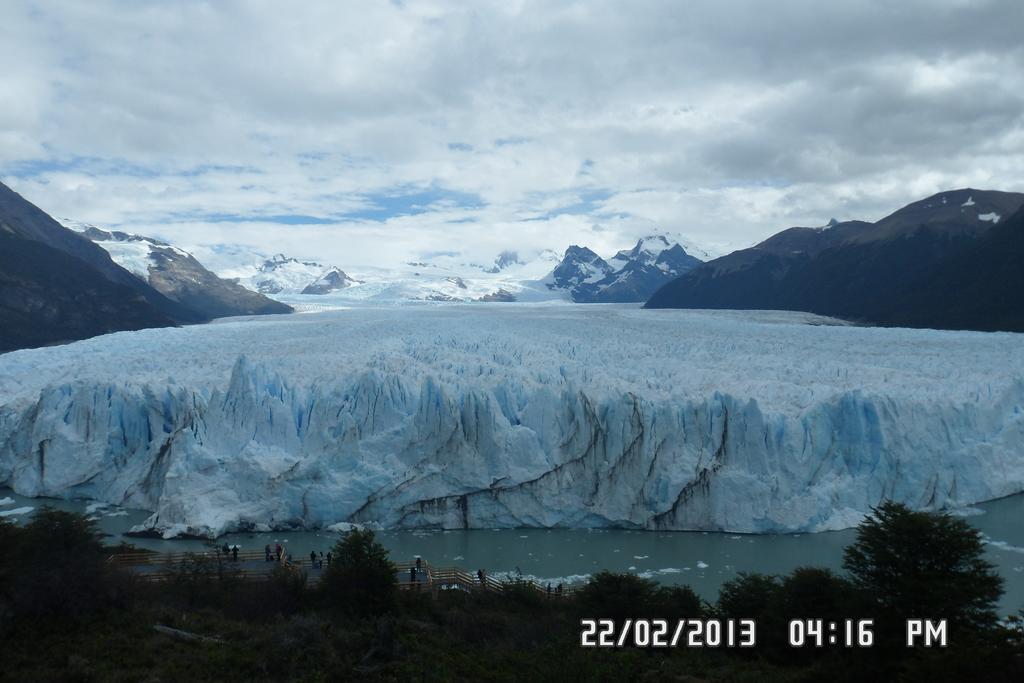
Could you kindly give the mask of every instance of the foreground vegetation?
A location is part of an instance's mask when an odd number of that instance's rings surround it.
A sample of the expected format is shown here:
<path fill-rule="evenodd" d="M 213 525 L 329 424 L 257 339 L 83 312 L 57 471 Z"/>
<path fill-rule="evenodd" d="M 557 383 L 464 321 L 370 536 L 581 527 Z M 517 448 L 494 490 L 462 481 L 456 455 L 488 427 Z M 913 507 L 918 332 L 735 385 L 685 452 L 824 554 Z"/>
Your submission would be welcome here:
<path fill-rule="evenodd" d="M 527 585 L 508 584 L 503 593 L 440 591 L 435 595 L 399 591 L 386 550 L 367 532 L 350 532 L 334 548 L 335 561 L 314 587 L 300 574 L 281 567 L 268 581 L 245 581 L 202 559 L 183 564 L 171 581 L 149 584 L 104 562 L 112 550 L 103 547 L 95 528 L 82 516 L 44 508 L 24 527 L 0 524 L 0 681 L 331 681 L 335 680 L 490 681 L 516 680 L 659 681 L 950 680 L 1024 680 L 1024 636 L 1019 619 L 1000 622 L 995 611 L 1003 581 L 983 559 L 980 535 L 961 520 L 885 504 L 859 528 L 858 539 L 844 554 L 845 574 L 805 567 L 780 577 L 744 573 L 726 584 L 714 604 L 703 603 L 688 587 L 663 587 L 631 575 L 603 573 L 573 597 L 551 599 Z M 749 618 L 757 620 L 757 647 L 750 649 L 584 649 L 579 646 L 581 617 L 634 618 Z M 875 645 L 869 649 L 835 646 L 791 648 L 786 640 L 790 618 L 875 618 Z M 905 648 L 903 642 L 906 617 L 948 618 L 949 648 Z"/>

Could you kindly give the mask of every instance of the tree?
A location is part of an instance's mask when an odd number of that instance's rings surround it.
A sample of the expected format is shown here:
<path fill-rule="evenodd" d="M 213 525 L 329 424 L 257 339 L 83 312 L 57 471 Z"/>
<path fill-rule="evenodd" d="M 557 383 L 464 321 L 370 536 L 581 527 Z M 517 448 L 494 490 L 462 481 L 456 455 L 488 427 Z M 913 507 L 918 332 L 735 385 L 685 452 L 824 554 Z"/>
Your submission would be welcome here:
<path fill-rule="evenodd" d="M 658 592 L 658 586 L 655 582 L 632 574 L 601 571 L 594 575 L 588 583 L 580 589 L 576 596 L 577 604 L 588 614 L 619 620 L 627 618 L 650 617 L 649 611 Z"/>
<path fill-rule="evenodd" d="M 881 505 L 858 527 L 857 540 L 844 551 L 844 566 L 851 576 L 854 585 L 863 590 L 871 603 L 893 623 L 909 618 L 948 619 L 951 630 L 959 626 L 974 630 L 991 627 L 997 622 L 995 606 L 1002 593 L 1003 580 L 994 570 L 994 565 L 984 560 L 981 534 L 964 521 L 942 514 L 913 511 L 900 503 L 886 502 Z"/>
<path fill-rule="evenodd" d="M 4 548 L 16 562 L 11 566 L 13 603 L 16 613 L 39 616 L 56 615 L 75 617 L 105 607 L 115 600 L 109 571 L 104 562 L 104 549 L 95 525 L 83 515 L 62 511 L 46 506 L 36 512 L 29 523 L 15 535 L 14 547 Z"/>
<path fill-rule="evenodd" d="M 829 621 L 839 621 L 851 615 L 851 597 L 852 591 L 848 581 L 828 569 L 812 567 L 799 567 L 789 574 L 783 577 L 776 593 L 773 610 L 776 614 L 786 620 L 802 618 L 819 618 Z"/>
<path fill-rule="evenodd" d="M 337 542 L 332 551 L 332 562 L 322 576 L 321 587 L 325 597 L 334 608 L 345 613 L 364 616 L 393 611 L 397 603 L 397 568 L 389 559 L 387 549 L 375 540 L 374 531 L 357 529 L 349 532 Z"/>
<path fill-rule="evenodd" d="M 704 613 L 704 603 L 689 585 L 669 586 L 662 587 L 655 593 L 653 610 L 654 616 L 671 619 L 690 618 L 700 618 Z"/>
<path fill-rule="evenodd" d="M 845 619 L 863 615 L 855 601 L 855 592 L 847 580 L 828 569 L 812 567 L 799 567 L 781 578 L 770 600 L 767 613 L 758 623 L 759 646 L 767 649 L 773 660 L 788 663 L 806 662 L 830 656 L 828 649 L 815 647 L 795 648 L 789 646 L 788 636 L 790 620 L 822 619 L 825 624 L 842 624 Z M 825 638 L 831 634 L 826 631 Z"/>
<path fill-rule="evenodd" d="M 752 573 L 740 572 L 736 578 L 725 582 L 721 587 L 717 604 L 719 610 L 723 616 L 736 619 L 753 619 L 761 622 L 764 617 L 770 616 L 772 603 L 780 587 L 775 576 Z"/>

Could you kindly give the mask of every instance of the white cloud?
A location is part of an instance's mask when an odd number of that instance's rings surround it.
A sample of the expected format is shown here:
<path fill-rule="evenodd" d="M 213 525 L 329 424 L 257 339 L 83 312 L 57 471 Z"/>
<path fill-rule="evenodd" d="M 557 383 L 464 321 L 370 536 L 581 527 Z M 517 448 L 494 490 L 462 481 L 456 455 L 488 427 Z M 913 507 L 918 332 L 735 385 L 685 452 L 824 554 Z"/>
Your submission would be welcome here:
<path fill-rule="evenodd" d="M 274 2 L 173 3 L 99 2 L 0 5 L 0 99 L 0 178 L 51 213 L 157 235 L 192 247 L 220 240 L 346 264 L 385 264 L 427 251 L 457 248 L 482 261 L 503 248 L 561 248 L 578 241 L 606 253 L 659 226 L 718 248 L 745 246 L 791 224 L 823 224 L 829 217 L 874 219 L 929 192 L 966 185 L 1024 191 L 1024 57 L 1016 30 L 1024 21 L 1024 5 L 1013 1 L 982 3 L 771 3 L 543 2 L 310 2 L 298 9 Z M 306 215 L 337 224 L 281 225 L 268 218 Z M 401 206 L 400 194 L 424 196 L 430 210 Z"/>

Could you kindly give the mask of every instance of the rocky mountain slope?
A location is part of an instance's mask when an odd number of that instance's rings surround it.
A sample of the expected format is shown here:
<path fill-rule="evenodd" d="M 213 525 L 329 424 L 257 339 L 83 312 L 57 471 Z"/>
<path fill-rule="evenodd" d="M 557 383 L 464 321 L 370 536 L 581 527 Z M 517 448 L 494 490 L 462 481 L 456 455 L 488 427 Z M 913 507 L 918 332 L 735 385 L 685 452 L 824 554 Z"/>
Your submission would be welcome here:
<path fill-rule="evenodd" d="M 170 299 L 116 264 L 104 250 L 82 236 L 65 228 L 41 210 L 4 185 L 0 183 L 0 235 L 3 243 L 0 258 L 0 351 L 57 343 L 111 332 L 202 321 L 202 315 Z"/>
<path fill-rule="evenodd" d="M 64 225 L 88 238 L 108 252 L 113 260 L 169 298 L 198 313 L 205 319 L 242 315 L 254 315 L 292 312 L 290 307 L 249 290 L 235 282 L 220 278 L 206 268 L 188 252 L 153 238 L 117 231 L 107 231 L 88 224 L 62 219 Z"/>
<path fill-rule="evenodd" d="M 989 267 L 1007 263 L 1000 252 L 1012 253 L 1020 238 L 1020 217 L 1013 217 L 1024 204 L 1024 194 L 967 189 L 941 193 L 911 204 L 873 224 L 859 221 L 835 222 L 821 228 L 790 228 L 749 249 L 741 250 L 702 265 L 658 290 L 647 303 L 647 308 L 715 308 L 799 310 L 878 324 L 1024 331 L 1024 290 L 1013 288 L 1013 266 Z M 965 299 L 973 291 L 990 299 Z M 1001 302 L 997 310 L 990 305 L 992 297 Z"/>
<path fill-rule="evenodd" d="M 0 217 L 0 353 L 86 338 L 115 331 L 175 325 L 175 321 L 157 309 L 135 288 L 111 280 L 87 263 L 61 250 L 15 234 Z"/>

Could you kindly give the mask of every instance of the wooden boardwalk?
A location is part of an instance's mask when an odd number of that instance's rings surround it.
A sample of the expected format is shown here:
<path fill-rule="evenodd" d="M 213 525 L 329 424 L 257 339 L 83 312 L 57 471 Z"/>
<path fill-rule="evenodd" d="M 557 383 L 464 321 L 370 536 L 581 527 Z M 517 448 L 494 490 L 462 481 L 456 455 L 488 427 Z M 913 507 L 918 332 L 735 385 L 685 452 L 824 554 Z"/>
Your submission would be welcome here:
<path fill-rule="evenodd" d="M 309 582 L 316 583 L 327 569 L 326 562 L 322 568 L 313 565 L 308 557 L 287 559 L 284 555 L 280 561 L 273 557 L 268 562 L 264 551 L 240 551 L 236 556 L 212 549 L 208 551 L 164 554 L 147 552 L 117 553 L 109 556 L 107 562 L 129 571 L 144 581 L 167 581 L 178 577 L 204 575 L 212 577 L 226 576 L 248 580 L 269 580 L 276 568 L 282 567 L 289 571 L 304 572 Z M 456 566 L 436 567 L 426 561 L 421 561 L 418 567 L 415 562 L 395 562 L 398 587 L 403 590 L 418 590 L 434 592 L 441 590 L 456 590 L 470 592 L 484 591 L 502 594 L 510 585 L 524 586 L 550 597 L 563 597 L 579 590 L 579 585 L 562 586 L 560 591 L 554 584 L 549 591 L 547 586 L 531 581 L 510 579 L 502 581 L 484 572 L 482 583 L 477 573 Z"/>

